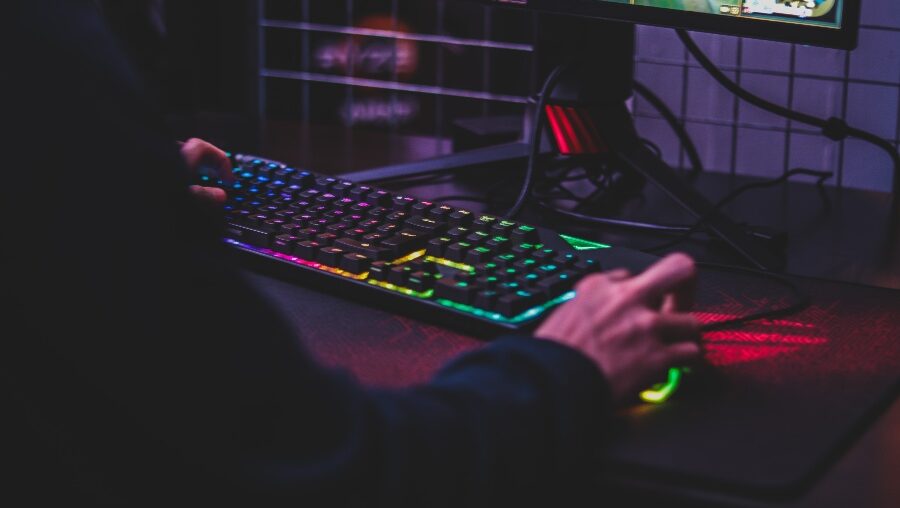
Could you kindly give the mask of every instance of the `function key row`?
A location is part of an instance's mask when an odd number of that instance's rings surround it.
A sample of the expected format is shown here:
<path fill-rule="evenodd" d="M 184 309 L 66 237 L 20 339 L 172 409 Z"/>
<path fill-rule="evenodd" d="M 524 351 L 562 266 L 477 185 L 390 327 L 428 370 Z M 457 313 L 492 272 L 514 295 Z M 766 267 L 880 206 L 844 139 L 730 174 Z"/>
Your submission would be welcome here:
<path fill-rule="evenodd" d="M 417 200 L 407 196 L 395 196 L 388 192 L 328 177 L 317 178 L 314 185 L 308 182 L 292 183 L 292 179 L 272 179 L 268 177 L 248 176 L 231 185 L 229 195 L 239 203 L 228 203 L 234 207 L 241 207 L 283 204 L 295 208 L 294 201 L 306 202 L 322 206 L 330 206 L 340 208 L 351 208 L 355 211 L 377 208 L 382 215 L 392 211 L 419 218 L 410 222 L 410 227 L 422 232 L 440 234 L 450 229 L 458 229 L 455 234 L 469 231 L 508 237 L 523 242 L 534 242 L 540 240 L 536 228 L 488 215 L 479 215 L 467 210 Z M 284 168 L 279 171 L 293 170 L 290 168 Z M 312 175 L 305 171 L 298 174 Z"/>

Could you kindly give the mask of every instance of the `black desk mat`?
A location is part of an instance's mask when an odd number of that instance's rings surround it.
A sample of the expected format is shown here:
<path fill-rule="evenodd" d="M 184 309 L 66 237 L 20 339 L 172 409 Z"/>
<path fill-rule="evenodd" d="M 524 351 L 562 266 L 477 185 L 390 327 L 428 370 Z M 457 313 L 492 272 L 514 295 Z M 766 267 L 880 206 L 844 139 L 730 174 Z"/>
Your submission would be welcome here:
<path fill-rule="evenodd" d="M 895 396 L 900 379 L 900 291 L 808 279 L 791 279 L 812 297 L 812 305 L 791 317 L 743 325 L 740 329 L 707 333 L 703 341 L 715 374 L 690 377 L 673 399 L 659 406 L 642 405 L 621 413 L 600 467 L 613 476 L 756 497 L 783 497 L 801 493 Z M 364 382 L 382 386 L 402 386 L 427 380 L 433 372 L 454 355 L 483 345 L 480 341 L 408 317 L 398 316 L 256 273 L 247 275 L 285 314 L 301 334 L 307 347 L 324 363 L 348 369 Z M 746 275 L 704 270 L 698 290 L 697 311 L 702 320 L 713 321 L 784 305 L 792 297 L 781 285 Z"/>

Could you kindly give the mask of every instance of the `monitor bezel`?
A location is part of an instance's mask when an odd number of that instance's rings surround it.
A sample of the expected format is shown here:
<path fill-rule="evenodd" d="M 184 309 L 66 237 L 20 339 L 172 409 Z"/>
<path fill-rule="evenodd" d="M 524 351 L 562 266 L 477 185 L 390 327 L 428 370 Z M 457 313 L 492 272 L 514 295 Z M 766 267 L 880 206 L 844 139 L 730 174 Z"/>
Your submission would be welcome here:
<path fill-rule="evenodd" d="M 714 33 L 849 50 L 854 49 L 858 40 L 861 0 L 844 0 L 844 10 L 841 28 L 796 24 L 739 17 L 735 17 L 625 4 L 609 3 L 598 0 L 486 0 L 491 4 L 558 14 L 565 14 L 602 19 Z"/>

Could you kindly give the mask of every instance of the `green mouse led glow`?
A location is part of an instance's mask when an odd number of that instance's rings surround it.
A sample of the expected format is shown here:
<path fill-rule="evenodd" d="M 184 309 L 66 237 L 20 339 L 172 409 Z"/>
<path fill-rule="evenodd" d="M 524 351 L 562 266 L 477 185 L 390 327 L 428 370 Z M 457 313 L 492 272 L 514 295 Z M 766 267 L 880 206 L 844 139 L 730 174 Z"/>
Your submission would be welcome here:
<path fill-rule="evenodd" d="M 669 399 L 675 391 L 680 383 L 683 374 L 682 369 L 673 367 L 669 369 L 667 382 L 656 384 L 651 388 L 640 393 L 640 397 L 643 401 L 651 403 L 662 403 Z"/>

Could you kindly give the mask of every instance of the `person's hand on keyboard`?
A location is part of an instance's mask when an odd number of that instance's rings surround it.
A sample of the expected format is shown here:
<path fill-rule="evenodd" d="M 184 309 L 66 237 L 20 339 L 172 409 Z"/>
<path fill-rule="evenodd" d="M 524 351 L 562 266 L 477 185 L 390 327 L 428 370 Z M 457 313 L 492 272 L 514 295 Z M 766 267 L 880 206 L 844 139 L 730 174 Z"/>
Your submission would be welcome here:
<path fill-rule="evenodd" d="M 205 141 L 195 138 L 188 140 L 181 145 L 181 153 L 193 175 L 198 177 L 205 176 L 214 184 L 219 179 L 227 181 L 234 179 L 231 162 L 225 152 Z M 204 202 L 214 205 L 222 205 L 226 199 L 226 194 L 224 190 L 218 187 L 193 185 L 189 188 L 193 194 Z"/>
<path fill-rule="evenodd" d="M 697 269 L 692 259 L 682 254 L 673 254 L 661 260 L 634 278 L 624 271 L 612 271 L 587 277 L 576 286 L 577 297 L 553 312 L 535 332 L 537 337 L 556 341 L 579 350 L 596 363 L 608 380 L 614 401 L 618 406 L 630 402 L 638 392 L 657 378 L 671 365 L 690 365 L 699 358 L 701 351 L 699 344 L 700 326 L 697 320 L 687 312 L 691 307 Z"/>

